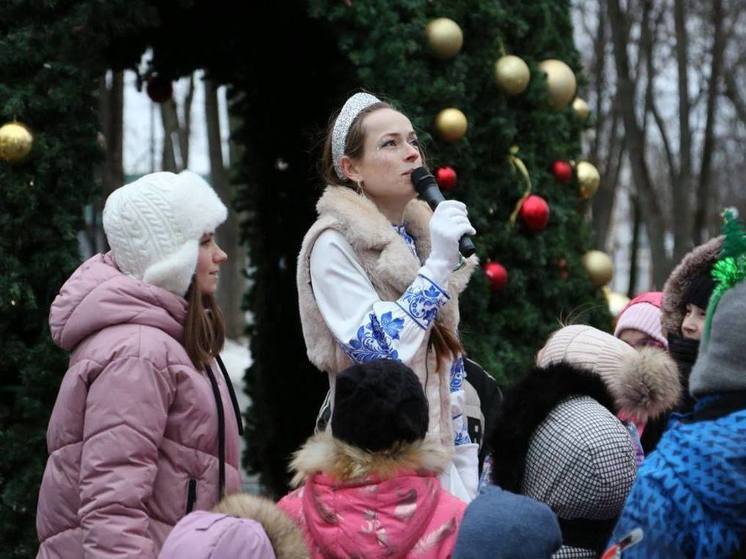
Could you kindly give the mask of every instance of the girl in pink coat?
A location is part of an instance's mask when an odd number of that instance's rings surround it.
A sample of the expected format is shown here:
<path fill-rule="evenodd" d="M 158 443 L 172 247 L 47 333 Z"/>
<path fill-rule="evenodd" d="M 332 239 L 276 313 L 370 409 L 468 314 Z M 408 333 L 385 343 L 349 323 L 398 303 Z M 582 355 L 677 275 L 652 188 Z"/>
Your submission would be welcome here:
<path fill-rule="evenodd" d="M 314 559 L 347 559 L 351 557 L 444 559 L 451 556 L 466 504 L 442 488 L 438 476 L 449 465 L 450 457 L 440 444 L 425 441 L 428 425 L 428 405 L 419 380 L 410 368 L 398 361 L 378 360 L 350 367 L 337 376 L 332 419 L 332 431 L 313 436 L 295 456 L 292 466 L 296 473 L 294 483 L 305 481 L 304 485 L 282 499 L 277 505 L 300 524 Z"/>
<path fill-rule="evenodd" d="M 192 509 L 211 509 L 224 494 L 239 491 L 239 440 L 240 418 L 229 378 L 218 356 L 224 341 L 223 319 L 214 299 L 220 266 L 228 258 L 215 242 L 214 231 L 226 218 L 227 210 L 210 186 L 196 174 L 186 171 L 179 174 L 155 172 L 114 191 L 106 201 L 102 223 L 112 252 L 96 255 L 81 265 L 62 287 L 50 310 L 50 328 L 55 343 L 71 353 L 69 368 L 62 382 L 47 431 L 49 455 L 40 490 L 37 514 L 37 530 L 40 542 L 38 558 L 155 558 L 171 528 Z"/>

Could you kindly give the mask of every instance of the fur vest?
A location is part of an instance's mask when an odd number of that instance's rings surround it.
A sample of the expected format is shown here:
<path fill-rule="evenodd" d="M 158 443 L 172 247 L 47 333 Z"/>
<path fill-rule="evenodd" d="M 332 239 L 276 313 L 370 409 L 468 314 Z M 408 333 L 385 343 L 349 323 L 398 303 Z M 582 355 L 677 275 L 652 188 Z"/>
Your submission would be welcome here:
<path fill-rule="evenodd" d="M 301 323 L 309 360 L 319 369 L 329 374 L 332 388 L 334 376 L 352 363 L 328 328 L 318 307 L 312 290 L 310 270 L 310 256 L 318 236 L 329 228 L 343 235 L 352 248 L 382 301 L 396 301 L 416 278 L 419 270 L 430 253 L 429 222 L 433 211 L 422 201 L 411 201 L 404 210 L 404 225 L 414 239 L 419 260 L 412 253 L 403 240 L 387 219 L 370 200 L 349 188 L 328 186 L 317 204 L 319 217 L 306 234 L 298 257 L 297 282 Z M 430 435 L 439 437 L 444 444 L 451 445 L 453 438 L 449 407 L 449 383 L 450 359 L 438 374 L 427 374 L 436 371 L 437 362 L 434 350 L 429 352 L 427 338 L 409 365 L 423 384 L 430 408 Z M 473 256 L 466 260 L 466 265 L 451 274 L 444 288 L 451 299 L 438 311 L 438 322 L 456 333 L 459 322 L 458 296 L 464 289 L 477 263 L 477 258 Z"/>

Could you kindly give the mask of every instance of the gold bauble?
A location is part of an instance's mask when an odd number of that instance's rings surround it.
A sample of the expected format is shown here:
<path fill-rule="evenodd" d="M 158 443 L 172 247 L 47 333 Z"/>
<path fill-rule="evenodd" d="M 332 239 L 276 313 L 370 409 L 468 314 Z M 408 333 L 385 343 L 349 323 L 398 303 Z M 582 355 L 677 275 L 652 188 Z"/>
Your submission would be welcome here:
<path fill-rule="evenodd" d="M 11 122 L 0 127 L 0 159 L 12 163 L 17 163 L 23 161 L 29 154 L 32 148 L 33 142 L 33 136 L 29 129 L 24 125 L 17 122 Z"/>
<path fill-rule="evenodd" d="M 609 311 L 613 318 L 617 319 L 620 314 L 629 302 L 630 300 L 627 296 L 621 293 L 611 291 L 607 286 L 604 289 Z"/>
<path fill-rule="evenodd" d="M 526 88 L 529 82 L 530 76 L 530 72 L 528 66 L 520 57 L 512 55 L 506 55 L 499 58 L 495 65 L 495 77 L 499 88 L 509 95 L 516 95 L 522 93 Z"/>
<path fill-rule="evenodd" d="M 590 113 L 590 109 L 586 101 L 579 97 L 577 97 L 573 100 L 572 107 L 574 112 L 576 116 L 581 122 L 586 120 Z"/>
<path fill-rule="evenodd" d="M 435 120 L 435 126 L 438 133 L 442 139 L 452 142 L 459 140 L 466 134 L 468 123 L 467 119 L 463 112 L 456 108 L 448 108 L 441 111 L 437 116 Z"/>
<path fill-rule="evenodd" d="M 567 64 L 559 60 L 553 59 L 549 59 L 541 62 L 538 67 L 547 75 L 547 84 L 551 107 L 556 110 L 562 110 L 571 102 L 575 95 L 576 89 L 576 79 L 574 73 Z"/>
<path fill-rule="evenodd" d="M 451 58 L 458 54 L 463 44 L 463 34 L 461 29 L 456 22 L 448 18 L 438 18 L 429 22 L 426 28 L 426 33 L 428 42 L 432 51 L 438 58 L 445 59 Z"/>
<path fill-rule="evenodd" d="M 587 199 L 591 198 L 597 191 L 600 183 L 600 175 L 595 166 L 590 163 L 585 161 L 581 161 L 576 166 L 576 174 L 579 185 L 580 194 L 582 198 Z"/>
<path fill-rule="evenodd" d="M 603 252 L 596 250 L 590 250 L 583 255 L 582 259 L 582 263 L 588 274 L 593 285 L 597 287 L 601 287 L 609 283 L 613 276 L 613 264 L 609 256 Z"/>

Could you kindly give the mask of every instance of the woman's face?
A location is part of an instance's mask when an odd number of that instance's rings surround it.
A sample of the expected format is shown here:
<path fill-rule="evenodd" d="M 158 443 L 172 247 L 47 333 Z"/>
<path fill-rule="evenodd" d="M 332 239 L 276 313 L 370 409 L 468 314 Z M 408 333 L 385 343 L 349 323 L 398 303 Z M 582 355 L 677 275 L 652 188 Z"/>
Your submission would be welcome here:
<path fill-rule="evenodd" d="M 363 155 L 357 159 L 352 159 L 348 156 L 343 156 L 341 163 L 346 175 L 355 182 L 362 182 L 364 191 L 371 199 L 388 202 L 401 201 L 406 202 L 417 197 L 409 176 L 415 168 L 422 166 L 422 159 L 417 138 L 411 123 L 408 118 L 401 113 L 389 108 L 381 108 L 367 115 L 362 122 L 365 132 Z"/>
<path fill-rule="evenodd" d="M 685 339 L 700 340 L 705 320 L 705 311 L 699 306 L 687 303 L 686 310 L 687 311 L 681 326 L 682 335 Z"/>
<path fill-rule="evenodd" d="M 196 276 L 197 287 L 203 295 L 214 294 L 217 288 L 219 270 L 221 265 L 228 259 L 227 254 L 221 250 L 215 241 L 214 233 L 204 233 L 200 240 Z"/>

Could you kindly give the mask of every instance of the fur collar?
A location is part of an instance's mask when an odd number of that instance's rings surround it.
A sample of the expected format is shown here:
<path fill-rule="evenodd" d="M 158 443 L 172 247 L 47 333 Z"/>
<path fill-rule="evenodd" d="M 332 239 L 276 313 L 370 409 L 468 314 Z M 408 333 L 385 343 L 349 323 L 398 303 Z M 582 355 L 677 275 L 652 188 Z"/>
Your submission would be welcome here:
<path fill-rule="evenodd" d="M 597 375 L 585 369 L 572 366 L 564 361 L 544 368 L 535 368 L 515 384 L 507 391 L 494 425 L 494 429 L 486 437 L 493 460 L 492 482 L 508 491 L 520 493 L 527 453 L 532 435 L 555 406 L 567 398 L 573 396 L 589 396 L 612 413 L 617 411 L 612 395 L 603 380 Z"/>
<path fill-rule="evenodd" d="M 225 497 L 212 511 L 242 518 L 252 519 L 261 524 L 271 543 L 277 559 L 308 559 L 310 555 L 302 534 L 294 522 L 269 499 L 241 493 Z"/>
<path fill-rule="evenodd" d="M 403 223 L 406 229 L 414 238 L 418 256 L 421 260 L 414 256 L 389 221 L 378 209 L 373 202 L 348 187 L 328 186 L 317 204 L 318 215 L 331 217 L 338 224 L 336 228 L 345 231 L 345 236 L 357 254 L 364 251 L 381 251 L 374 274 L 396 291 L 403 292 L 415 278 L 419 269 L 430 254 L 430 242 L 429 223 L 433 212 L 425 202 L 413 199 L 405 208 L 403 216 Z M 450 275 L 447 288 L 448 292 L 459 294 L 464 290 L 473 271 L 478 263 L 478 258 L 474 255 L 466 260 L 464 266 Z"/>
<path fill-rule="evenodd" d="M 321 472 L 343 481 L 363 478 L 374 475 L 384 478 L 391 478 L 400 470 L 425 470 L 440 474 L 445 470 L 451 459 L 451 453 L 438 443 L 428 439 L 410 443 L 398 445 L 387 451 L 371 452 L 349 445 L 335 438 L 330 433 L 324 432 L 311 437 L 295 455 L 291 463 L 291 469 L 295 474 L 292 482 L 293 486 L 298 486 L 307 478 L 316 473 Z"/>

